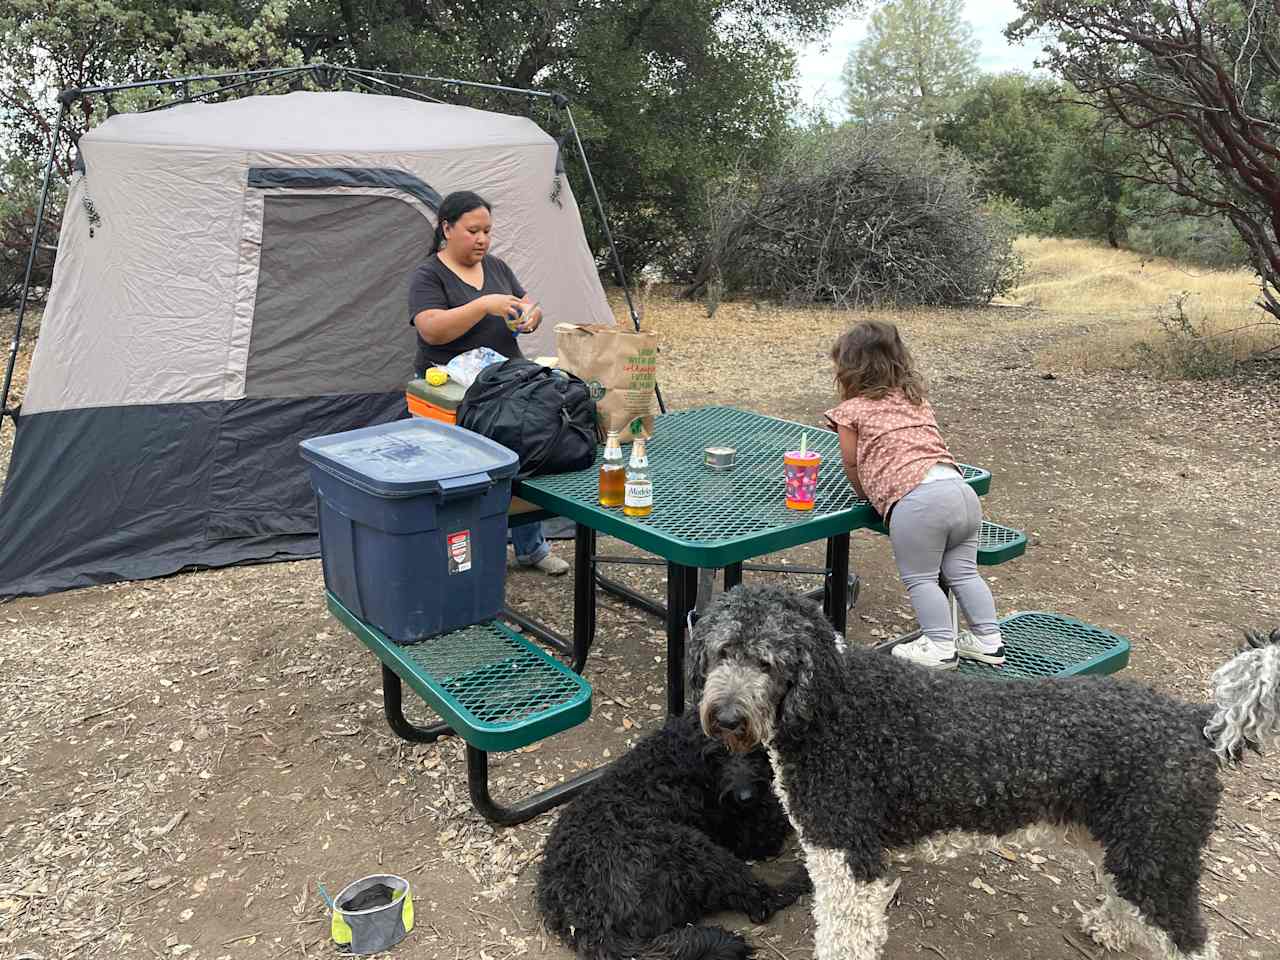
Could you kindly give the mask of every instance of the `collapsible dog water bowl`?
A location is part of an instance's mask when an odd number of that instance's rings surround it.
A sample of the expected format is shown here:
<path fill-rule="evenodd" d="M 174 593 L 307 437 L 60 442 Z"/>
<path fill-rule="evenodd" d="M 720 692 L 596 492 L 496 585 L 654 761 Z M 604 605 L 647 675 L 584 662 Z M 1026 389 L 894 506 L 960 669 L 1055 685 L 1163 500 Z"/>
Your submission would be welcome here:
<path fill-rule="evenodd" d="M 410 886 L 407 880 L 395 875 L 370 875 L 348 885 L 335 898 L 331 921 L 331 937 L 337 945 L 349 947 L 351 954 L 362 955 L 385 951 L 403 939 L 414 926 L 414 914 Z M 390 902 L 382 902 L 388 895 L 379 886 L 390 889 Z M 374 901 L 374 906 L 363 907 L 362 903 Z M 353 904 L 353 909 L 345 909 L 343 904 Z"/>

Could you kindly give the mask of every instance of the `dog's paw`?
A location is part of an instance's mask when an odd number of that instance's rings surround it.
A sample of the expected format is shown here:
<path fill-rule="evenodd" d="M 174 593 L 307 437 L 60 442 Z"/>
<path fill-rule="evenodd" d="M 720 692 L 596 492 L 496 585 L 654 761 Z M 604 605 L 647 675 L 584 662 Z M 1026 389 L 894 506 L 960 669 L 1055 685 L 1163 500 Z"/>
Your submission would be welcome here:
<path fill-rule="evenodd" d="M 806 869 L 802 866 L 794 871 L 780 886 L 772 891 L 771 902 L 775 911 L 781 910 L 792 905 L 801 897 L 812 892 L 813 888 L 812 881 Z"/>
<path fill-rule="evenodd" d="M 777 891 L 772 896 L 769 905 L 770 912 L 775 913 L 784 909 L 792 905 L 799 899 L 800 893 L 793 891 Z"/>
<path fill-rule="evenodd" d="M 776 904 L 776 892 L 766 884 L 761 883 L 753 890 L 743 911 L 754 924 L 764 924 L 768 922 L 779 907 Z"/>

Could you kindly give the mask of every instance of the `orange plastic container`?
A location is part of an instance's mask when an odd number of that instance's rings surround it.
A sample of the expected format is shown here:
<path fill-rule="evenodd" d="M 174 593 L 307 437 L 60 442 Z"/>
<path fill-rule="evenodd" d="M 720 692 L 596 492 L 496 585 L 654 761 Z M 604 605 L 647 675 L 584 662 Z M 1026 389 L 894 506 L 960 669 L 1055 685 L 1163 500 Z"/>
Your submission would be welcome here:
<path fill-rule="evenodd" d="M 457 408 L 465 394 L 465 389 L 455 382 L 450 381 L 440 386 L 434 386 L 421 379 L 416 379 L 409 382 L 406 387 L 406 403 L 411 414 L 449 424 L 455 424 Z"/>
<path fill-rule="evenodd" d="M 450 424 L 456 424 L 456 411 L 448 411 L 422 400 L 406 390 L 406 398 L 408 409 L 412 415 L 431 419 Z"/>

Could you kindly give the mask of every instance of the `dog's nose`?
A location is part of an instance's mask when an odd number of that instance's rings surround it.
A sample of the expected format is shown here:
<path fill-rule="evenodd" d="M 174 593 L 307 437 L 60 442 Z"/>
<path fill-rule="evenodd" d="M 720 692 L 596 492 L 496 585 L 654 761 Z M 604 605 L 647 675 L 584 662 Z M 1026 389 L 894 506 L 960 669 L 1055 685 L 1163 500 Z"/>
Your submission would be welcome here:
<path fill-rule="evenodd" d="M 716 726 L 722 732 L 739 734 L 744 732 L 746 720 L 745 712 L 735 704 L 728 704 L 718 709 L 714 718 Z"/>

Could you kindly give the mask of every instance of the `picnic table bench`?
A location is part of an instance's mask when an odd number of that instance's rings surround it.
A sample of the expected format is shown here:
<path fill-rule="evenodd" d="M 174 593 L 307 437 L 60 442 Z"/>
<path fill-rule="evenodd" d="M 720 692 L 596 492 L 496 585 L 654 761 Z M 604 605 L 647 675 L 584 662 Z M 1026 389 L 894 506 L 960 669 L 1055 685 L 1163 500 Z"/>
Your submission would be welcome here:
<path fill-rule="evenodd" d="M 961 658 L 958 669 L 961 674 L 978 675 L 1004 679 L 1024 679 L 1114 673 L 1128 665 L 1130 642 L 1120 635 L 1061 614 L 1036 611 L 1016 613 L 999 621 L 1006 652 L 1006 662 L 999 667 Z M 1025 554 L 1027 543 L 1025 534 L 1013 528 L 984 520 L 980 531 L 977 562 L 981 566 L 998 565 Z M 922 630 L 916 630 L 875 645 L 886 652 L 894 646 L 921 636 Z M 877 528 L 885 533 L 883 523 Z"/>
<path fill-rule="evenodd" d="M 593 770 L 509 805 L 500 804 L 491 797 L 488 781 L 488 753 L 515 750 L 578 725 L 591 715 L 592 686 L 578 674 L 498 621 L 485 622 L 411 644 L 397 644 L 350 612 L 330 591 L 325 591 L 329 611 L 378 657 L 382 667 L 384 714 L 392 731 L 407 741 L 427 743 L 453 733 L 465 740 L 469 792 L 475 808 L 490 821 L 508 825 L 522 822 L 558 804 L 582 786 L 601 775 L 603 769 Z M 402 681 L 443 719 L 429 727 L 415 725 L 405 717 L 402 707 Z"/>

